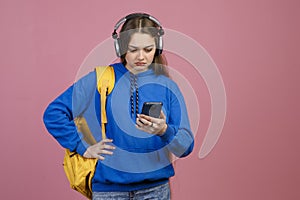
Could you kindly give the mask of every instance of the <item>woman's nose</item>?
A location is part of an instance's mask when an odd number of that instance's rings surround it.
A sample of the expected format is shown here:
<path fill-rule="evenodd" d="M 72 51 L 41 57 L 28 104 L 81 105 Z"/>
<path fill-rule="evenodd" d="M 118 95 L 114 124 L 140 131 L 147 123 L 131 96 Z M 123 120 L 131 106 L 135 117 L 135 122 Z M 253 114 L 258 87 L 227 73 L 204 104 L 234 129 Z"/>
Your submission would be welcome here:
<path fill-rule="evenodd" d="M 138 51 L 138 58 L 139 60 L 143 60 L 144 58 L 144 54 L 142 50 Z"/>

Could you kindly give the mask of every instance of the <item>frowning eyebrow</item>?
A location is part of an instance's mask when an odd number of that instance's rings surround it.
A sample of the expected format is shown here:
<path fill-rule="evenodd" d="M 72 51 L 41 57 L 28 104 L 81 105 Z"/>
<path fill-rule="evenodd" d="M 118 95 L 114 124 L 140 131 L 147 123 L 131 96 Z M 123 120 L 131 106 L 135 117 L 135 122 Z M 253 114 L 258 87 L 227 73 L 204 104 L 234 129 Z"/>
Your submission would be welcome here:
<path fill-rule="evenodd" d="M 128 45 L 128 47 L 137 49 L 140 48 L 134 45 Z M 153 48 L 154 46 L 154 44 L 151 44 L 153 45 L 149 45 L 142 48 Z"/>

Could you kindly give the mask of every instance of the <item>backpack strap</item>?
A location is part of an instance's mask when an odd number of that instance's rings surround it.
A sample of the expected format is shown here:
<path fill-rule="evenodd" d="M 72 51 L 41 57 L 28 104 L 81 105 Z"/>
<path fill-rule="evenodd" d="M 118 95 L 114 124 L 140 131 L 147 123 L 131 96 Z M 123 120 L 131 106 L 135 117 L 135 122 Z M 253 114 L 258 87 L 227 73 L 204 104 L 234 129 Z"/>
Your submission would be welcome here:
<path fill-rule="evenodd" d="M 115 76 L 113 67 L 109 66 L 99 66 L 95 68 L 95 69 L 97 77 L 97 89 L 100 94 L 101 101 L 100 106 L 101 121 L 102 135 L 102 139 L 104 139 L 106 138 L 105 127 L 106 122 L 107 124 L 106 107 L 106 96 L 110 94 L 112 92 L 115 82 Z"/>
<path fill-rule="evenodd" d="M 90 131 L 89 127 L 85 118 L 81 116 L 82 117 L 76 117 L 74 120 L 75 123 L 78 130 L 83 134 L 83 138 L 88 144 L 93 145 L 97 143 L 94 137 L 93 136 L 92 132 Z"/>

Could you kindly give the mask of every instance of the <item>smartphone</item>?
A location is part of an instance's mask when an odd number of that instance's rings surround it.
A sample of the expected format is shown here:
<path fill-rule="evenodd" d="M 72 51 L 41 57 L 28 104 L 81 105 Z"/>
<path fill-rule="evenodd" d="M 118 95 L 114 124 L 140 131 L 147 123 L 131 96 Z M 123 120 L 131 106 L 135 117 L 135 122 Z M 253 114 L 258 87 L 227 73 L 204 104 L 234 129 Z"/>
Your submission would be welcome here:
<path fill-rule="evenodd" d="M 163 103 L 161 102 L 145 102 L 143 105 L 142 109 L 142 113 L 140 114 L 144 114 L 155 118 L 159 118 L 161 111 Z"/>

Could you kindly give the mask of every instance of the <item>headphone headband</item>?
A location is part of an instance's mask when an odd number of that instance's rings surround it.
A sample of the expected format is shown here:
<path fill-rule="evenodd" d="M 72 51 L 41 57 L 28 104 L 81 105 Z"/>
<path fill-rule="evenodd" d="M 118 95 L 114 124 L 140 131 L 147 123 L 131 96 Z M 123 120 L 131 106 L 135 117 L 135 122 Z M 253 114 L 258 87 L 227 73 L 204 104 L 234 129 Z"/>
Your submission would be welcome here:
<path fill-rule="evenodd" d="M 133 13 L 131 14 L 130 14 L 122 18 L 118 21 L 114 27 L 114 32 L 117 31 L 118 28 L 124 23 L 128 20 L 129 20 L 136 17 L 143 17 L 147 18 L 156 23 L 159 27 L 159 28 L 163 28 L 162 27 L 159 21 L 154 17 L 148 14 L 144 13 Z"/>

